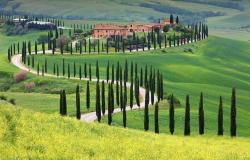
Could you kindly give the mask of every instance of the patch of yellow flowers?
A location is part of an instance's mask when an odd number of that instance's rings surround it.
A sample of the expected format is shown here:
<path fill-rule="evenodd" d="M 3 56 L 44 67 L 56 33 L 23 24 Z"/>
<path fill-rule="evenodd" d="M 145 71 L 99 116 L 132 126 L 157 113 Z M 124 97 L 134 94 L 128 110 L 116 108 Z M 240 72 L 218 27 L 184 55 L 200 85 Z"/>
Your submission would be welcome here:
<path fill-rule="evenodd" d="M 235 159 L 250 159 L 250 139 L 246 138 L 238 138 L 232 139 L 229 137 L 189 137 L 160 135 L 156 135 L 152 133 L 146 133 L 139 131 L 112 127 L 102 124 L 88 124 L 69 118 L 63 118 L 58 115 L 51 115 L 33 112 L 16 107 L 5 105 L 0 105 L 0 159 L 76 159 L 96 159 L 100 160 L 105 159 L 109 160 L 114 159 L 130 159 L 143 160 L 148 159 L 152 160 L 157 159 L 185 159 L 189 160 L 196 159 L 212 160 Z"/>

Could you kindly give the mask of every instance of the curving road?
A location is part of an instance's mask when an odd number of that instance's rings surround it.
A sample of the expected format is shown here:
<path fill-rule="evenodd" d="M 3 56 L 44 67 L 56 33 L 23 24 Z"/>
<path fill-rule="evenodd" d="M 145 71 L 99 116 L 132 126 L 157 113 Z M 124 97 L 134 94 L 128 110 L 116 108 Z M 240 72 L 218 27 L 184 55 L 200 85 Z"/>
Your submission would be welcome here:
<path fill-rule="evenodd" d="M 20 54 L 19 54 L 12 56 L 11 61 L 12 65 L 13 64 L 20 69 L 31 73 L 37 75 L 37 71 L 29 68 L 22 63 L 21 61 L 22 55 Z M 92 112 L 88 113 L 85 113 L 81 115 L 81 120 L 87 122 L 93 122 L 97 119 L 96 112 Z M 139 108 L 136 104 L 134 105 L 132 110 L 135 110 L 140 108 L 144 108 L 145 106 L 145 95 L 146 91 L 144 88 L 140 87 L 139 91 L 140 95 L 140 97 L 142 97 L 141 103 Z M 44 76 L 48 77 L 61 78 L 68 78 L 66 77 L 53 75 L 53 74 L 44 73 Z M 121 110 L 120 108 L 116 108 L 113 113 L 117 113 L 121 112 Z M 126 108 L 127 111 L 131 110 L 130 105 L 129 107 L 128 105 Z M 131 86 L 131 85 L 128 81 L 127 83 L 127 87 L 130 88 Z M 87 81 L 90 79 L 86 78 L 80 79 L 82 80 Z M 81 80 L 78 78 L 73 77 L 69 79 L 76 79 Z M 98 80 L 96 79 L 92 79 L 92 81 L 96 82 Z M 111 81 L 107 82 L 108 81 L 104 80 L 105 83 L 111 83 Z M 46 51 L 46 53 L 51 53 L 51 51 Z M 149 103 L 151 104 L 151 102 L 149 99 Z M 106 114 L 108 111 L 109 110 L 106 110 Z M 100 79 L 99 81 L 104 81 Z M 157 99 L 156 96 L 155 99 Z M 41 53 L 40 51 L 39 53 Z"/>
<path fill-rule="evenodd" d="M 12 65 L 13 64 L 20 69 L 31 73 L 37 75 L 37 71 L 34 70 L 29 68 L 22 63 L 21 60 L 22 57 L 21 54 L 19 54 L 12 56 L 11 61 Z M 87 122 L 93 122 L 97 119 L 96 112 L 92 112 L 88 113 L 85 113 L 81 115 L 81 120 Z M 139 91 L 140 95 L 141 98 L 142 96 L 142 101 L 139 108 L 137 105 L 133 105 L 133 109 L 132 110 L 134 110 L 145 107 L 145 95 L 146 91 L 144 88 L 140 87 Z M 51 75 L 53 74 L 44 73 L 44 76 L 58 78 L 66 78 L 68 77 L 59 76 Z M 117 113 L 121 112 L 121 110 L 120 108 L 116 108 L 113 113 Z M 143 51 L 143 49 L 138 49 L 138 51 L 136 50 L 132 50 L 131 52 L 139 52 Z M 194 42 L 189 41 L 189 42 L 185 44 L 181 44 L 180 46 L 192 43 L 196 43 Z M 46 53 L 52 54 L 52 50 L 47 50 Z M 128 81 L 127 86 L 129 89 L 131 85 Z M 129 105 L 128 107 L 127 105 L 126 110 L 131 110 L 131 109 Z M 90 79 L 84 78 L 82 78 L 82 80 L 87 81 Z M 72 77 L 69 79 L 76 79 L 81 80 L 78 78 Z M 108 82 L 105 79 L 104 81 L 105 83 L 111 83 L 110 81 Z M 74 47 L 77 42 L 78 41 L 74 41 Z M 170 45 L 174 47 L 178 47 L 179 46 L 174 46 L 174 44 Z M 42 51 L 39 51 L 38 54 L 42 54 Z M 146 51 L 148 50 L 147 46 L 144 50 Z M 92 79 L 92 81 L 97 81 L 97 79 Z M 151 100 L 149 100 L 150 105 L 151 104 Z M 103 81 L 103 80 L 100 79 L 99 81 Z M 105 113 L 109 112 L 107 111 L 107 109 Z M 68 53 L 63 53 L 66 54 L 70 54 Z M 89 54 L 87 53 L 82 53 L 85 54 Z M 125 52 L 129 52 L 131 51 L 127 51 Z M 156 95 L 155 98 L 156 99 L 157 99 Z M 169 46 L 166 47 L 169 48 Z M 151 49 L 153 49 L 152 47 Z M 32 54 L 34 54 L 33 52 Z"/>

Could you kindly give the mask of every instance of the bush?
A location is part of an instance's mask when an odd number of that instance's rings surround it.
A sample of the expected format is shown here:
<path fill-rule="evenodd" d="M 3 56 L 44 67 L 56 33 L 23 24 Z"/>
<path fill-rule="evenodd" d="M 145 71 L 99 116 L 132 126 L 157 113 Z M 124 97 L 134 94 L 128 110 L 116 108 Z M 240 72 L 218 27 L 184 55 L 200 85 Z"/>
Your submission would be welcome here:
<path fill-rule="evenodd" d="M 34 82 L 30 82 L 30 83 L 25 84 L 25 89 L 29 91 L 33 90 L 36 86 Z"/>
<path fill-rule="evenodd" d="M 3 95 L 0 95 L 0 100 L 2 100 L 6 101 L 7 99 L 7 97 Z"/>
<path fill-rule="evenodd" d="M 180 106 L 181 105 L 180 100 L 176 97 L 175 96 L 173 97 L 174 103 L 175 106 Z M 170 102 L 171 96 L 173 95 L 169 95 L 165 98 Z"/>
<path fill-rule="evenodd" d="M 70 43 L 71 39 L 65 36 L 63 36 L 59 37 L 56 41 L 56 46 L 58 46 L 58 47 L 62 45 L 65 46 Z"/>
<path fill-rule="evenodd" d="M 17 73 L 14 77 L 15 81 L 18 83 L 25 80 L 27 77 L 28 72 L 26 71 L 21 71 Z"/>
<path fill-rule="evenodd" d="M 48 41 L 48 36 L 46 35 L 40 35 L 37 40 L 38 44 L 41 44 L 43 42 L 47 43 Z"/>
<path fill-rule="evenodd" d="M 15 99 L 11 98 L 9 101 L 11 104 L 16 105 Z"/>

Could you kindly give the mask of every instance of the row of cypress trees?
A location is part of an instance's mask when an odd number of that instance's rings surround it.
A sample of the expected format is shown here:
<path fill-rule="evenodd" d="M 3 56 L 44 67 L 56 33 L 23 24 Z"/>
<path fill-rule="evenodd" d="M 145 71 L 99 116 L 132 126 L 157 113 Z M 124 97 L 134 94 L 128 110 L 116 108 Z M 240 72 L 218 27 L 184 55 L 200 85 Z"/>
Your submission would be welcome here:
<path fill-rule="evenodd" d="M 104 116 L 106 109 L 105 90 L 105 83 L 103 80 L 102 83 L 101 92 L 98 80 L 96 83 L 96 115 L 99 123 L 103 114 Z M 231 105 L 230 128 L 230 134 L 233 138 L 237 135 L 236 112 L 236 91 L 234 87 L 232 90 Z M 114 95 L 113 84 L 112 82 L 108 84 L 108 124 L 111 125 L 112 123 L 112 115 L 114 111 Z M 186 102 L 184 122 L 184 135 L 187 136 L 191 135 L 190 114 L 190 105 L 189 94 L 186 97 Z M 144 114 L 144 130 L 147 131 L 149 130 L 149 94 L 150 96 L 149 87 L 149 83 L 146 81 L 145 103 Z M 199 134 L 202 135 L 205 133 L 205 121 L 203 101 L 203 93 L 201 93 L 200 96 L 198 117 L 199 121 Z M 174 135 L 175 127 L 175 116 L 174 97 L 172 94 L 169 103 L 169 128 L 170 134 Z M 123 125 L 126 129 L 127 125 L 126 109 L 127 103 L 127 89 L 126 82 L 124 82 L 124 88 L 121 86 L 124 90 L 124 93 L 122 90 L 120 97 L 121 108 L 123 115 Z M 221 95 L 220 97 L 217 121 L 217 135 L 221 136 L 224 135 L 223 116 L 223 101 Z M 60 115 L 66 115 L 67 113 L 66 93 L 64 89 L 60 93 Z M 154 119 L 154 125 L 155 133 L 159 133 L 159 104 L 158 100 L 155 104 Z M 77 85 L 76 90 L 76 115 L 77 119 L 81 119 L 80 104 L 80 92 L 79 85 Z M 87 82 L 86 99 L 86 104 L 88 111 L 90 107 L 90 98 L 89 81 Z"/>
<path fill-rule="evenodd" d="M 230 123 L 230 135 L 234 138 L 237 134 L 236 113 L 236 91 L 234 87 L 232 90 L 231 104 Z M 188 137 L 191 133 L 190 116 L 190 104 L 189 95 L 187 95 L 186 98 L 185 112 L 184 123 L 184 135 Z M 223 100 L 221 96 L 220 95 L 219 103 L 217 119 L 217 135 L 221 136 L 224 135 L 224 130 L 223 119 L 224 121 L 223 112 Z M 198 115 L 199 127 L 199 134 L 202 135 L 205 133 L 205 121 L 203 101 L 203 95 L 201 92 L 200 98 Z M 175 112 L 174 101 L 174 97 L 172 94 L 170 99 L 169 106 L 169 128 L 170 134 L 174 135 L 175 125 Z M 155 105 L 154 119 L 155 133 L 159 133 L 159 108 L 158 101 Z M 146 132 L 148 129 L 148 108 L 145 108 L 144 128 Z"/>
<path fill-rule="evenodd" d="M 162 48 L 162 41 L 164 44 L 165 48 L 168 47 L 177 46 L 191 42 L 204 39 L 208 37 L 208 28 L 206 24 L 200 23 L 192 26 L 191 27 L 195 34 L 180 36 L 175 36 L 175 35 L 167 37 L 168 36 L 161 37 L 158 32 L 152 30 L 151 34 L 150 31 L 146 37 L 145 32 L 141 42 L 138 37 L 135 37 L 134 40 L 130 40 L 125 44 L 123 36 L 118 36 L 122 38 L 114 38 L 114 44 L 115 52 L 121 52 L 125 53 L 127 49 L 130 53 L 132 50 L 139 51 L 139 47 L 143 49 L 148 48 L 149 51 L 153 45 L 153 49 L 157 49 L 158 44 L 158 48 Z M 111 45 L 111 42 L 108 38 L 106 44 L 105 44 L 98 39 L 95 43 L 88 39 L 88 41 L 85 39 L 75 44 L 75 52 L 82 54 L 83 52 L 91 54 L 92 52 L 97 53 L 105 53 L 103 52 L 109 53 Z M 54 34 L 51 29 L 48 34 L 47 42 L 43 41 L 41 43 L 42 49 L 42 53 L 45 54 L 46 52 L 46 47 L 48 50 L 52 50 L 52 54 L 55 54 L 56 47 L 60 49 L 60 53 L 63 54 L 65 49 L 71 53 L 69 54 L 73 54 L 73 43 L 68 44 L 67 43 L 65 47 L 61 42 L 59 47 L 56 44 L 56 40 L 59 36 L 58 30 L 56 29 Z M 30 56 L 32 50 L 30 41 L 28 41 L 28 47 L 25 41 L 22 44 L 22 51 L 23 63 L 25 63 L 27 52 L 27 48 Z M 13 44 L 9 47 L 8 52 L 8 60 L 10 61 L 12 55 L 16 53 L 16 48 L 18 53 L 20 53 L 20 46 L 18 41 L 17 45 Z M 35 54 L 39 53 L 38 52 L 38 44 L 36 40 L 34 50 Z M 60 31 L 60 35 L 64 35 L 62 31 Z M 47 44 L 47 48 L 46 46 L 45 42 Z"/>

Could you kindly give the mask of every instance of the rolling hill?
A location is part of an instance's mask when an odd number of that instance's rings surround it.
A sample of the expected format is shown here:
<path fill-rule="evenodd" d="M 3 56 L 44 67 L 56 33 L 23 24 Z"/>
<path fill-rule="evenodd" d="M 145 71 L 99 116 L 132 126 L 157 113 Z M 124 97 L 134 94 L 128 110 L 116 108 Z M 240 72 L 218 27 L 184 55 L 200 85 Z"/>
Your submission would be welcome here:
<path fill-rule="evenodd" d="M 149 133 L 144 133 L 139 131 L 123 129 L 100 124 L 90 124 L 84 123 L 68 118 L 63 118 L 56 115 L 49 115 L 41 113 L 35 113 L 31 111 L 7 105 L 0 104 L 0 159 L 87 159 L 118 159 L 188 159 L 209 159 L 207 160 L 224 159 L 230 160 L 239 159 L 250 159 L 248 147 L 250 143 L 249 139 L 243 138 L 238 138 L 232 139 L 228 137 L 182 137 L 159 135 L 153 135 Z"/>

